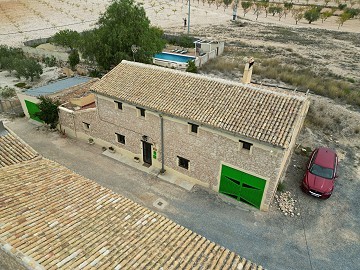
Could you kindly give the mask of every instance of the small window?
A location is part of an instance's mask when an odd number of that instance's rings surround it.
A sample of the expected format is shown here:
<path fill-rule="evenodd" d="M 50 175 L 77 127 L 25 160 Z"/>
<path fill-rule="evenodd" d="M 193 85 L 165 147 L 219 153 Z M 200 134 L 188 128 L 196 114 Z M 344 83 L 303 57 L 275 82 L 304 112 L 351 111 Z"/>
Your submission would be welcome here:
<path fill-rule="evenodd" d="M 240 140 L 238 141 L 242 144 L 242 148 L 247 150 L 251 150 L 251 148 L 253 144 L 250 143 L 245 141 Z"/>
<path fill-rule="evenodd" d="M 123 109 L 122 104 L 123 106 L 122 102 L 116 101 L 114 101 L 115 104 L 117 109 L 122 110 Z"/>
<path fill-rule="evenodd" d="M 125 144 L 125 136 L 117 133 L 115 133 L 117 138 L 117 142 L 122 143 L 120 144 Z"/>
<path fill-rule="evenodd" d="M 190 131 L 193 133 L 198 133 L 198 127 L 200 126 L 192 123 L 188 123 L 190 126 Z"/>
<path fill-rule="evenodd" d="M 85 122 L 83 122 L 83 125 L 84 129 L 89 130 L 90 128 L 90 124 Z"/>
<path fill-rule="evenodd" d="M 138 111 L 139 111 L 139 115 L 142 117 L 145 117 L 145 109 L 137 107 Z"/>
<path fill-rule="evenodd" d="M 178 157 L 178 166 L 186 169 L 189 169 L 189 160 L 186 159 L 179 156 Z"/>

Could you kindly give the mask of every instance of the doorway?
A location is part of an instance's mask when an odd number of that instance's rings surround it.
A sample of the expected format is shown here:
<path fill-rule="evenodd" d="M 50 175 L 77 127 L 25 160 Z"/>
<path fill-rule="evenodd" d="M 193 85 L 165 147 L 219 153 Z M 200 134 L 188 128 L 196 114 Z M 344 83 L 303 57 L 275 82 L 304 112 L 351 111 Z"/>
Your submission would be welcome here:
<path fill-rule="evenodd" d="M 143 157 L 143 162 L 148 165 L 152 165 L 152 158 L 151 147 L 151 143 L 145 142 L 147 141 L 142 141 Z"/>

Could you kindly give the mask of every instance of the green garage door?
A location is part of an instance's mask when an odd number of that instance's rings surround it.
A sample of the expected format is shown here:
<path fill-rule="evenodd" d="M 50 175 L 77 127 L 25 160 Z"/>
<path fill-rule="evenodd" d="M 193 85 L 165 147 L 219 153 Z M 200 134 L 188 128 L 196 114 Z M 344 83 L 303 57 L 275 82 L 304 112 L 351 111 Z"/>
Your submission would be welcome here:
<path fill-rule="evenodd" d="M 29 114 L 31 119 L 41 122 L 43 121 L 41 120 L 36 116 L 35 117 L 35 113 L 39 112 L 40 110 L 37 104 L 34 103 L 27 100 L 24 100 Z"/>
<path fill-rule="evenodd" d="M 227 195 L 236 199 L 237 200 L 242 201 L 256 207 L 256 208 L 260 208 L 262 198 L 266 182 L 265 180 L 224 165 L 222 167 L 219 192 Z"/>

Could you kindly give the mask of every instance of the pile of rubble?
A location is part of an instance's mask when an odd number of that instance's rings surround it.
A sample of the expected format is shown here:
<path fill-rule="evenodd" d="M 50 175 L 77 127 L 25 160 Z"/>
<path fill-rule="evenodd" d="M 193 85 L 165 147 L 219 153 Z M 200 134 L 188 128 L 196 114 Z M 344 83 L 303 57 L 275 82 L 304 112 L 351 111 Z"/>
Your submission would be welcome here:
<path fill-rule="evenodd" d="M 296 204 L 297 200 L 293 199 L 291 194 L 290 191 L 284 191 L 286 192 L 282 192 L 278 195 L 279 194 L 275 194 L 275 200 L 278 206 L 278 209 L 286 216 L 294 217 L 295 216 L 300 216 L 300 212 L 297 212 L 300 210 L 296 207 L 295 206 L 295 202 Z"/>

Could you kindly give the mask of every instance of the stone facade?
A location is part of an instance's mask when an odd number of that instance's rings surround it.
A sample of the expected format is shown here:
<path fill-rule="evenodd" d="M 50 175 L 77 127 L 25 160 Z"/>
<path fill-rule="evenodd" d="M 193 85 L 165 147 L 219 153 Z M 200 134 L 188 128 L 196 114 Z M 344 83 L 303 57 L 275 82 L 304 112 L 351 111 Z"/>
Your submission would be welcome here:
<path fill-rule="evenodd" d="M 291 148 L 285 149 L 249 138 L 241 137 L 216 129 L 205 127 L 200 125 L 196 134 L 192 132 L 189 124 L 186 120 L 161 114 L 161 113 L 145 109 L 145 117 L 141 116 L 139 108 L 130 104 L 122 103 L 122 109 L 117 108 L 116 100 L 97 94 L 96 99 L 96 108 L 76 111 L 60 108 L 60 121 L 61 127 L 68 135 L 86 139 L 92 137 L 97 143 L 115 147 L 121 153 L 127 155 L 131 158 L 138 157 L 142 160 L 142 144 L 143 136 L 147 136 L 147 141 L 152 144 L 152 166 L 161 169 L 161 117 L 163 117 L 164 147 L 164 163 L 167 173 L 177 174 L 193 182 L 218 191 L 222 164 L 227 165 L 242 171 L 266 180 L 266 184 L 260 209 L 267 210 L 274 194 L 279 180 L 286 166 L 286 161 L 291 153 Z M 189 160 L 189 168 L 187 169 L 178 166 L 178 156 Z M 239 140 L 245 141 L 252 144 L 251 150 L 243 149 Z M 125 136 L 125 144 L 118 143 L 116 133 Z M 302 121 L 299 121 L 298 129 L 294 131 L 299 132 Z"/>

